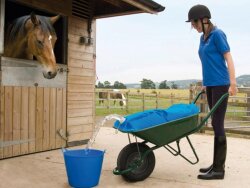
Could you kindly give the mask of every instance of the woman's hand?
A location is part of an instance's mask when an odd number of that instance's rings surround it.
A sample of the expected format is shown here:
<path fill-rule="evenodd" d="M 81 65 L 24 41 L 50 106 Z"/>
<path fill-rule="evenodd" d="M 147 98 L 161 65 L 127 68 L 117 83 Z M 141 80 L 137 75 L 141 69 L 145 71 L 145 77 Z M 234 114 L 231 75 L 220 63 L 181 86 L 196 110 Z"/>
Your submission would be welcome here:
<path fill-rule="evenodd" d="M 236 86 L 237 85 L 230 85 L 230 86 L 228 91 L 230 96 L 235 96 L 237 94 L 238 90 Z"/>
<path fill-rule="evenodd" d="M 230 52 L 226 52 L 224 55 L 224 57 L 227 63 L 228 67 L 229 74 L 230 80 L 230 86 L 228 91 L 231 96 L 232 96 L 236 95 L 238 91 L 237 86 L 235 75 L 235 72 L 234 63 Z"/>

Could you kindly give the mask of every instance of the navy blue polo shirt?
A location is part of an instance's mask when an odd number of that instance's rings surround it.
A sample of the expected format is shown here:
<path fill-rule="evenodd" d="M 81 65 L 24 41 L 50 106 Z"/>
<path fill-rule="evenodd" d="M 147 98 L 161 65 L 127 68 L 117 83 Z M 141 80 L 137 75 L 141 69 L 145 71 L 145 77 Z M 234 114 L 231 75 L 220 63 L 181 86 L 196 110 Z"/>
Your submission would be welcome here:
<path fill-rule="evenodd" d="M 210 33 L 207 39 L 208 40 L 204 40 L 203 34 L 200 39 L 199 54 L 200 59 L 202 64 L 203 84 L 205 86 L 214 86 L 229 85 L 230 83 L 229 74 L 227 66 L 223 55 L 227 52 L 231 51 L 230 50 L 229 44 L 228 44 L 226 35 L 223 31 L 215 27 Z"/>

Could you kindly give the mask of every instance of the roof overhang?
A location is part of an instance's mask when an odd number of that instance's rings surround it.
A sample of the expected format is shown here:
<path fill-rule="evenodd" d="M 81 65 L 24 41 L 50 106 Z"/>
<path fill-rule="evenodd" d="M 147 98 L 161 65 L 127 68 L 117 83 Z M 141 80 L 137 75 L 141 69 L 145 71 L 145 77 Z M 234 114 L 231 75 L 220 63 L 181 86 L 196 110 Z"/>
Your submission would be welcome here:
<path fill-rule="evenodd" d="M 109 17 L 127 15 L 132 14 L 143 13 L 147 13 L 156 14 L 162 11 L 166 8 L 161 5 L 151 0 L 98 0 L 96 1 L 95 2 L 95 8 L 93 17 L 97 19 L 100 18 L 105 18 Z"/>

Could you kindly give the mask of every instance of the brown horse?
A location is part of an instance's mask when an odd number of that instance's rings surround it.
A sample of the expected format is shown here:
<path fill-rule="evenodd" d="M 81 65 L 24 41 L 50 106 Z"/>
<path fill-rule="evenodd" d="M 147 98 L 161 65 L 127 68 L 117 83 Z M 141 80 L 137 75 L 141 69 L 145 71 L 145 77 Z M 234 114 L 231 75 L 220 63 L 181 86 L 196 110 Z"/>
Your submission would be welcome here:
<path fill-rule="evenodd" d="M 33 12 L 29 15 L 18 18 L 9 26 L 5 36 L 5 43 L 4 56 L 9 57 L 27 59 L 33 60 L 34 56 L 43 67 L 43 74 L 45 78 L 50 79 L 55 77 L 57 73 L 57 69 L 55 57 L 53 49 L 57 38 L 56 34 L 54 30 L 53 25 L 59 18 L 61 16 L 48 17 L 35 15 Z"/>
<path fill-rule="evenodd" d="M 120 106 L 126 106 L 126 99 L 123 93 L 122 93 L 118 90 L 114 89 L 113 91 L 109 92 L 99 92 L 99 104 L 104 103 L 104 99 L 108 99 L 108 93 L 110 96 L 109 98 L 112 99 L 119 99 L 119 102 Z M 114 105 L 116 104 L 116 100 L 114 100 Z"/>

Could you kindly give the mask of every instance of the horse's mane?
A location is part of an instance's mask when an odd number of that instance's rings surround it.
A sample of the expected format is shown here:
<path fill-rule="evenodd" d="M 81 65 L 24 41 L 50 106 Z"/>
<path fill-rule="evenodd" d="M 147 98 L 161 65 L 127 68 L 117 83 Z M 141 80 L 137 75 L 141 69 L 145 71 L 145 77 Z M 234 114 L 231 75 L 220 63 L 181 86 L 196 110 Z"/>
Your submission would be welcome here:
<path fill-rule="evenodd" d="M 24 37 L 26 35 L 25 24 L 30 17 L 30 15 L 26 15 L 28 16 L 24 16 L 20 17 L 13 21 L 12 25 L 11 23 L 7 30 L 6 41 L 7 43 L 11 43 L 15 41 L 16 39 L 20 37 Z M 51 34 L 55 34 L 55 31 L 51 23 L 49 18 L 44 16 L 36 15 L 39 20 L 40 20 L 41 24 L 41 28 L 43 32 L 50 32 Z"/>

